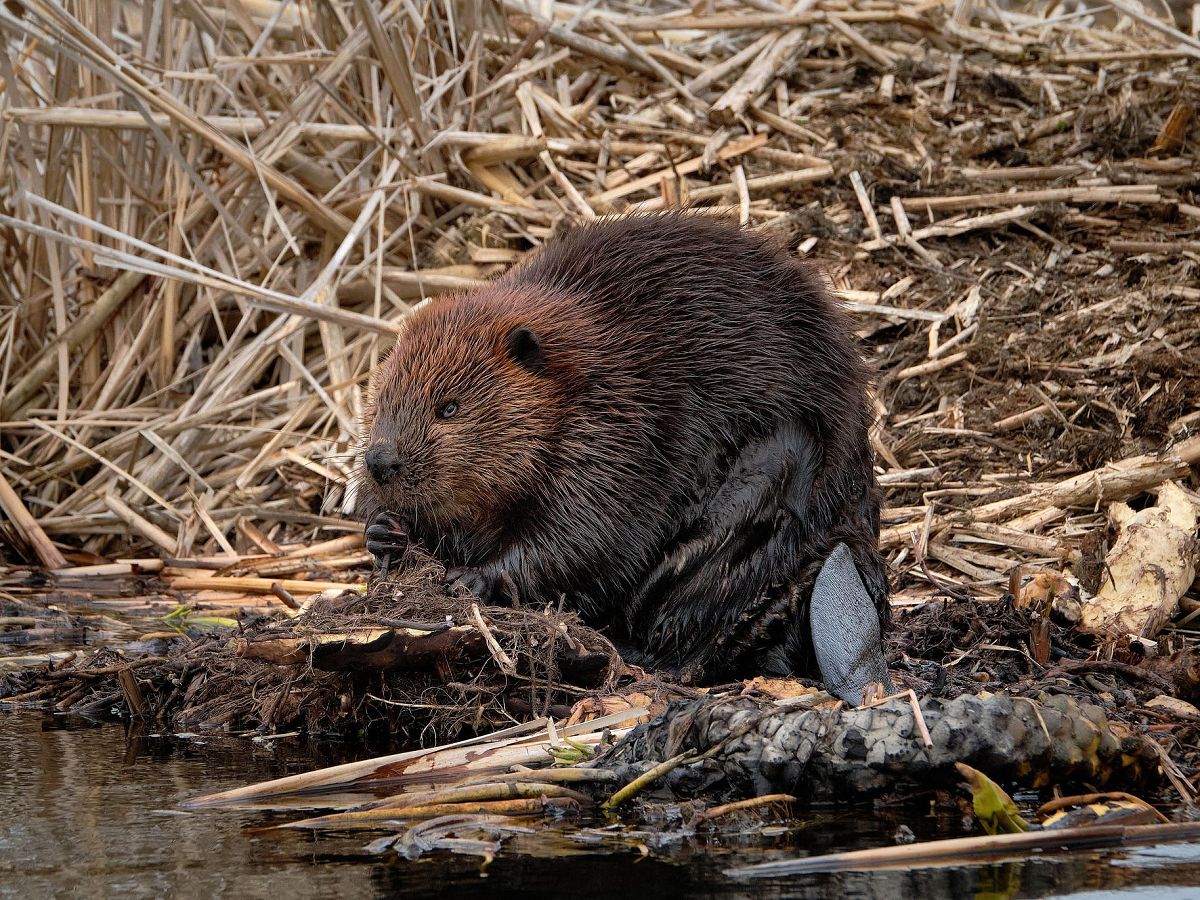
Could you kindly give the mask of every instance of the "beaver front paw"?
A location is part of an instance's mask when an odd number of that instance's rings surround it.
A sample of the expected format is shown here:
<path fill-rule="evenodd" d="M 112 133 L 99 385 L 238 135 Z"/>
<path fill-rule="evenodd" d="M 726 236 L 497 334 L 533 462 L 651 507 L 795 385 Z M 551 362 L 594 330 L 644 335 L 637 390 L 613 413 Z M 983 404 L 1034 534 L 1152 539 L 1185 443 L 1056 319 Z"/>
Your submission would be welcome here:
<path fill-rule="evenodd" d="M 491 604 L 497 601 L 498 597 L 499 578 L 478 568 L 466 566 L 459 566 L 448 569 L 445 576 L 445 583 L 451 588 L 462 586 L 479 598 L 480 602 L 484 604 Z"/>
<path fill-rule="evenodd" d="M 397 514 L 385 511 L 379 514 L 374 521 L 365 531 L 366 548 L 375 558 L 379 566 L 385 573 L 391 570 L 409 548 L 410 542 L 407 523 Z"/>

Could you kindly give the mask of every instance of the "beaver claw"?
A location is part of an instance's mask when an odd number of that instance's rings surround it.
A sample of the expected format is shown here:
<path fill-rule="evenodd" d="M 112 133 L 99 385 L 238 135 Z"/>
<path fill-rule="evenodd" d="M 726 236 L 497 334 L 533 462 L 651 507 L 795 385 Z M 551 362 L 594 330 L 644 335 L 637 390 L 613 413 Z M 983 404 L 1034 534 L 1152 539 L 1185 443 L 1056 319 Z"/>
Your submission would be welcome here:
<path fill-rule="evenodd" d="M 407 523 L 395 513 L 383 512 L 378 515 L 374 521 L 365 531 L 365 541 L 367 550 L 374 556 L 379 566 L 385 573 L 391 570 L 407 550 L 410 544 Z"/>
<path fill-rule="evenodd" d="M 463 566 L 448 569 L 445 576 L 445 582 L 449 587 L 462 586 L 479 598 L 480 602 L 486 604 L 492 603 L 497 592 L 498 580 L 495 576 L 489 575 L 479 568 Z"/>

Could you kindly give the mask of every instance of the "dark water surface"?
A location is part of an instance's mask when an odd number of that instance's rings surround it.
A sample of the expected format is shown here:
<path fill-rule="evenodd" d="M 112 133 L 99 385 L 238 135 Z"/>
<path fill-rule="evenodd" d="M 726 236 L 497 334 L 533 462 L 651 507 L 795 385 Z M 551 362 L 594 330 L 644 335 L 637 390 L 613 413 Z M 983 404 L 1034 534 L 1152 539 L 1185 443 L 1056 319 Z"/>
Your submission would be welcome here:
<path fill-rule="evenodd" d="M 667 898 L 784 897 L 855 898 L 950 897 L 1010 898 L 1034 896 L 1200 898 L 1200 844 L 1153 847 L 1113 854 L 1083 853 L 967 867 L 827 875 L 739 883 L 722 873 L 727 868 L 781 858 L 888 844 L 898 822 L 906 822 L 920 837 L 953 836 L 960 823 L 927 817 L 911 809 L 886 819 L 870 809 L 815 814 L 793 827 L 750 836 L 670 837 L 652 841 L 582 841 L 565 826 L 514 839 L 482 875 L 479 859 L 439 853 L 411 862 L 390 851 L 377 856 L 364 849 L 376 833 L 313 836 L 306 832 L 253 829 L 299 817 L 305 813 L 255 810 L 181 811 L 177 803 L 193 796 L 346 760 L 328 747 L 259 747 L 248 740 L 130 736 L 120 725 L 87 726 L 78 721 L 29 712 L 0 712 L 0 897 L 261 897 L 285 900 L 300 896 L 370 897 L 391 895 L 484 898 L 552 896 L 558 900 Z"/>

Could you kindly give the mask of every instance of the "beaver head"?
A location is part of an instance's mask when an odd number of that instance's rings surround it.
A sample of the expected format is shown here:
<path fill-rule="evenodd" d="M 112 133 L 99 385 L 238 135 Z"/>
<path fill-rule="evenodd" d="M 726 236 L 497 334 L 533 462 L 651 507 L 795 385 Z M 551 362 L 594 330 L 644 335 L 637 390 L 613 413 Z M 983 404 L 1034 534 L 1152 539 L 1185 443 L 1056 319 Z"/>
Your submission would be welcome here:
<path fill-rule="evenodd" d="M 363 463 L 370 501 L 424 526 L 483 525 L 528 496 L 566 411 L 574 371 L 558 337 L 563 324 L 546 317 L 546 298 L 490 285 L 461 295 L 439 299 L 412 315 L 393 350 L 373 375 L 367 408 Z"/>

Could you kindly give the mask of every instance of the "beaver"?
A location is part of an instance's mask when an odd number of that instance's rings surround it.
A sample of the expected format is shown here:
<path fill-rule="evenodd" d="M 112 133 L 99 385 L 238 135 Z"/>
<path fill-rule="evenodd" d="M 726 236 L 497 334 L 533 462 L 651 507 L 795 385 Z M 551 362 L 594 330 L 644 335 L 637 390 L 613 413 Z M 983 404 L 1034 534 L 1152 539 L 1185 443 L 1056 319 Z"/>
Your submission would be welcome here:
<path fill-rule="evenodd" d="M 878 550 L 880 499 L 869 438 L 868 372 L 848 318 L 813 269 L 791 257 L 786 249 L 731 222 L 693 214 L 671 213 L 602 220 L 569 230 L 491 283 L 435 299 L 410 316 L 393 350 L 373 375 L 368 395 L 358 512 L 368 523 L 367 546 L 385 566 L 413 540 L 446 565 L 448 581 L 463 583 L 485 602 L 565 603 L 592 626 L 605 628 L 628 661 L 707 684 L 751 674 L 820 674 L 830 691 L 856 703 L 867 681 L 889 684 L 879 645 L 889 603 L 885 563 Z"/>

